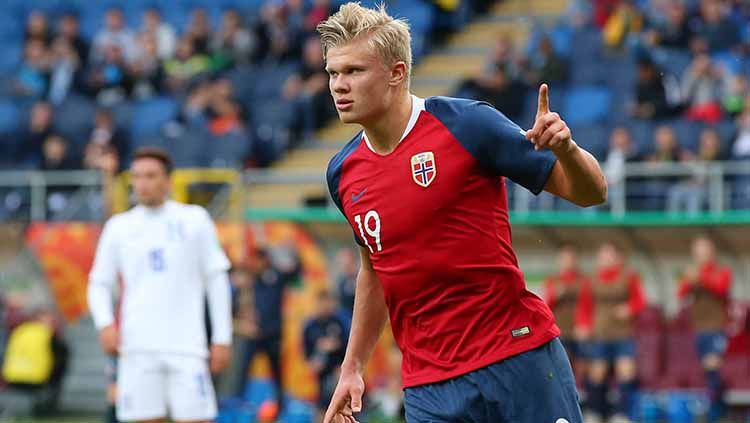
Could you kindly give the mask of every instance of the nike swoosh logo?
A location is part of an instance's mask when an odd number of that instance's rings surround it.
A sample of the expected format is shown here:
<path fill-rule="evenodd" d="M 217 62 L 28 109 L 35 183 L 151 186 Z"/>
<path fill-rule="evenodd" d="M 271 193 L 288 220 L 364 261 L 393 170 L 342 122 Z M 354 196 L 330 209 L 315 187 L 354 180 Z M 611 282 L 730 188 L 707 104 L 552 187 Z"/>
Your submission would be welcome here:
<path fill-rule="evenodd" d="M 365 188 L 358 194 L 356 194 L 352 193 L 352 203 L 356 203 L 365 193 L 367 190 L 367 188 Z"/>

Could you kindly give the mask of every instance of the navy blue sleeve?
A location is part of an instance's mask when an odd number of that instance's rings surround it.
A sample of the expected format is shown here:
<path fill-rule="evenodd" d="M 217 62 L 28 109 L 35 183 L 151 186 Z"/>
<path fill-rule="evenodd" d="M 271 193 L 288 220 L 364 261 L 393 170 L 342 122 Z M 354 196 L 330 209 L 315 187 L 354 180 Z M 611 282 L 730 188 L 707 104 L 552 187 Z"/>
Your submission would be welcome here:
<path fill-rule="evenodd" d="M 551 151 L 547 150 L 536 151 L 525 136 L 525 132 L 516 124 L 499 111 L 487 103 L 482 102 L 443 98 L 435 98 L 428 110 L 435 114 L 451 132 L 456 139 L 475 157 L 482 167 L 495 175 L 504 176 L 523 186 L 535 194 L 539 194 L 543 190 L 557 159 Z"/>
<path fill-rule="evenodd" d="M 346 219 L 346 216 L 342 202 L 340 197 L 339 186 L 343 170 L 344 161 L 356 148 L 361 138 L 361 132 L 353 139 L 339 152 L 330 160 L 326 174 L 327 183 L 330 196 L 334 203 L 344 216 Z M 357 243 L 364 247 L 365 245 L 363 241 L 359 238 L 357 234 L 353 231 L 354 238 Z"/>

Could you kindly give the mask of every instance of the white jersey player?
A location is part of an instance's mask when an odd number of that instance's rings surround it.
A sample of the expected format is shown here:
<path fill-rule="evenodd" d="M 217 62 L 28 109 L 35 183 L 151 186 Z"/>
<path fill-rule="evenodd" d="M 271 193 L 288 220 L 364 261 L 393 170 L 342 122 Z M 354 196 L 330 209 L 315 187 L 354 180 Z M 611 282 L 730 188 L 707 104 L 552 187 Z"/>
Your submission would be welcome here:
<path fill-rule="evenodd" d="M 201 422 L 213 420 L 218 412 L 210 372 L 218 372 L 227 366 L 230 358 L 231 328 L 230 290 L 227 274 L 229 262 L 219 243 L 213 223 L 205 210 L 198 206 L 180 204 L 167 199 L 170 185 L 171 159 L 160 149 L 145 148 L 136 152 L 131 168 L 131 178 L 138 205 L 129 211 L 114 216 L 106 223 L 100 238 L 88 288 L 89 306 L 104 349 L 108 354 L 119 355 L 117 382 L 117 418 L 122 421 L 159 422 L 169 416 L 175 422 Z M 113 289 L 119 277 L 123 283 L 120 310 L 120 323 L 116 326 L 113 305 Z M 211 324 L 211 345 L 208 349 L 205 308 L 207 299 Z"/>

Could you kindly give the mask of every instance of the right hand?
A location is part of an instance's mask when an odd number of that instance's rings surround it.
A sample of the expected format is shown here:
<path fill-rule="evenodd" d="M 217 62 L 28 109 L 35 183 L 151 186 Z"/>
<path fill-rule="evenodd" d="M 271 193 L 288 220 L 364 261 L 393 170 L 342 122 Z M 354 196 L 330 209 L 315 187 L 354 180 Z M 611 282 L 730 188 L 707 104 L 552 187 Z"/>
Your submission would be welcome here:
<path fill-rule="evenodd" d="M 113 356 L 117 356 L 119 348 L 120 341 L 119 332 L 117 328 L 114 324 L 112 324 L 105 327 L 100 330 L 99 335 L 100 343 L 104 352 L 108 354 Z"/>
<path fill-rule="evenodd" d="M 358 423 L 353 414 L 361 411 L 362 407 L 362 396 L 364 392 L 364 382 L 361 374 L 355 371 L 342 371 L 339 380 L 322 423 Z"/>

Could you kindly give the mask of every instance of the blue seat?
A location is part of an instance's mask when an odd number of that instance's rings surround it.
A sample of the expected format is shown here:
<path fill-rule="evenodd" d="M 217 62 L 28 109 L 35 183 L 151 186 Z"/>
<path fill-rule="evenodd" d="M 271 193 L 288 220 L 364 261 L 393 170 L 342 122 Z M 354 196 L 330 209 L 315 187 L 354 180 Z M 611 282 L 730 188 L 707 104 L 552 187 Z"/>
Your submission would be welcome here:
<path fill-rule="evenodd" d="M 3 97 L 0 101 L 0 133 L 8 133 L 13 132 L 18 129 L 21 119 L 21 112 L 13 101 Z"/>
<path fill-rule="evenodd" d="M 564 100 L 563 111 L 566 122 L 571 125 L 581 125 L 597 123 L 606 119 L 609 113 L 611 100 L 611 94 L 609 90 L 605 88 L 593 86 L 580 86 L 569 90 Z"/>
<path fill-rule="evenodd" d="M 693 152 L 697 152 L 698 148 L 700 134 L 707 125 L 699 122 L 690 121 L 683 119 L 675 119 L 671 125 L 674 131 L 680 146 Z"/>
<path fill-rule="evenodd" d="M 584 148 L 600 160 L 605 159 L 608 148 L 609 140 L 609 130 L 604 125 L 596 124 L 591 125 L 580 125 L 571 127 L 571 133 L 577 144 Z"/>
<path fill-rule="evenodd" d="M 233 133 L 218 137 L 213 136 L 206 140 L 207 152 L 206 156 L 210 157 L 208 165 L 215 168 L 242 168 L 250 150 L 250 139 L 248 133 Z"/>
<path fill-rule="evenodd" d="M 666 74 L 681 78 L 685 71 L 691 63 L 692 59 L 690 53 L 686 51 L 671 49 L 658 48 L 652 50 L 652 58 L 659 68 Z"/>
<path fill-rule="evenodd" d="M 23 49 L 20 42 L 9 42 L 6 39 L 3 43 L 3 52 L 0 56 L 0 74 L 9 75 L 18 69 L 21 63 L 23 53 Z"/>
<path fill-rule="evenodd" d="M 84 147 L 88 140 L 87 138 L 93 122 L 93 117 L 96 110 L 96 106 L 88 97 L 72 95 L 68 97 L 60 104 L 55 107 L 54 120 L 54 127 L 69 141 L 71 148 L 74 152 L 82 153 Z"/>
<path fill-rule="evenodd" d="M 641 155 L 653 151 L 653 136 L 655 128 L 655 124 L 650 121 L 638 120 L 631 120 L 624 126 L 629 130 L 633 144 L 636 146 L 637 150 Z"/>
<path fill-rule="evenodd" d="M 134 104 L 133 109 L 133 116 L 130 125 L 131 133 L 135 136 L 153 135 L 159 133 L 164 124 L 176 117 L 178 110 L 176 102 L 171 97 L 157 97 L 152 99 L 142 101 Z"/>

